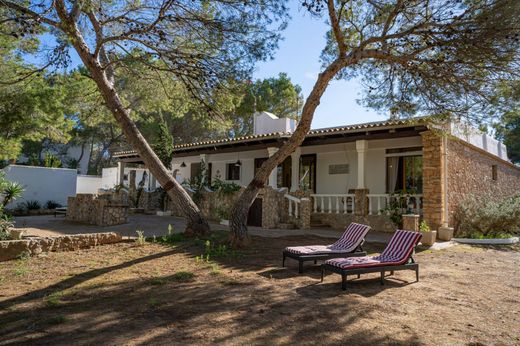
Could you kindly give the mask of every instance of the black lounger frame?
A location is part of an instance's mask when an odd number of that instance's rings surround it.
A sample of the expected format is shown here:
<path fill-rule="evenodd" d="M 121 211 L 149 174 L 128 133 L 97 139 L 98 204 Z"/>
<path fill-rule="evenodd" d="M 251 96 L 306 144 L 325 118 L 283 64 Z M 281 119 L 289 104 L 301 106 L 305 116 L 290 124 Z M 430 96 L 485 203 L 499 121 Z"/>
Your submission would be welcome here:
<path fill-rule="evenodd" d="M 322 264 L 321 269 L 321 283 L 323 280 L 325 270 L 340 274 L 342 278 L 342 282 L 341 284 L 342 290 L 346 290 L 347 286 L 347 275 L 355 275 L 359 278 L 361 274 L 380 272 L 380 279 L 381 285 L 384 285 L 385 272 L 390 271 L 390 275 L 394 275 L 394 271 L 405 270 L 411 270 L 415 271 L 416 275 L 416 282 L 420 281 L 419 280 L 419 264 L 414 261 L 413 256 L 415 252 L 415 248 L 417 245 L 421 237 L 419 237 L 418 242 L 414 245 L 414 249 L 405 264 L 399 265 L 389 265 L 368 267 L 364 268 L 350 269 L 344 269 L 328 264 Z"/>
<path fill-rule="evenodd" d="M 364 243 L 364 238 L 361 243 L 353 252 L 345 253 L 346 252 L 341 253 L 303 254 L 298 254 L 294 253 L 284 250 L 283 253 L 282 267 L 285 267 L 285 259 L 288 257 L 297 260 L 299 263 L 299 268 L 298 272 L 301 273 L 303 272 L 303 263 L 306 261 L 314 261 L 314 264 L 316 264 L 318 260 L 324 260 L 336 258 L 351 257 L 360 257 L 368 255 L 362 248 L 362 244 Z"/>

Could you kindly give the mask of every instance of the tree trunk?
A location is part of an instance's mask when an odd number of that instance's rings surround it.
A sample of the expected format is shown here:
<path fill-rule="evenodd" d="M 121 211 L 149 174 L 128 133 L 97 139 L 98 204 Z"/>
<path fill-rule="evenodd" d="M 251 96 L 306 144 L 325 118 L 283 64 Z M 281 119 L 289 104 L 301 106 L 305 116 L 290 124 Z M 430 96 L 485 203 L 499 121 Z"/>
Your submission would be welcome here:
<path fill-rule="evenodd" d="M 247 245 L 250 241 L 247 231 L 247 217 L 249 209 L 256 198 L 260 189 L 263 188 L 272 170 L 285 160 L 303 141 L 310 128 L 313 116 L 323 94 L 329 83 L 342 68 L 354 63 L 357 58 L 352 54 L 347 57 L 341 57 L 332 62 L 319 76 L 311 92 L 304 105 L 300 121 L 296 129 L 288 141 L 284 143 L 274 155 L 264 162 L 253 179 L 234 204 L 231 213 L 230 227 L 231 229 L 231 244 L 235 247 L 242 247 Z"/>
<path fill-rule="evenodd" d="M 68 18 L 57 10 L 61 20 L 68 23 L 67 30 L 76 51 L 91 74 L 92 78 L 96 83 L 108 107 L 121 127 L 128 141 L 137 152 L 149 170 L 172 199 L 184 212 L 187 219 L 187 223 L 185 233 L 192 235 L 200 235 L 208 233 L 210 229 L 209 225 L 202 215 L 198 207 L 180 184 L 176 181 L 157 156 L 138 129 L 135 123 L 131 120 L 129 111 L 124 107 L 120 98 L 112 83 L 107 76 L 107 72 L 103 68 L 98 60 L 91 54 L 89 49 L 75 23 L 68 22 Z"/>

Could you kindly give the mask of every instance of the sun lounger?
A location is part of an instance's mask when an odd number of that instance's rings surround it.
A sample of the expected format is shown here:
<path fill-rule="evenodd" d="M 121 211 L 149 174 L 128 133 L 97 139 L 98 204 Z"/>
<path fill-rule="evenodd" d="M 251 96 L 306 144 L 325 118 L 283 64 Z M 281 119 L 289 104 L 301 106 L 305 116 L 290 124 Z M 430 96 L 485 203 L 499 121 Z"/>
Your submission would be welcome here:
<path fill-rule="evenodd" d="M 337 273 L 342 276 L 342 289 L 346 291 L 347 275 L 357 275 L 359 279 L 360 274 L 379 272 L 381 273 L 381 284 L 384 284 L 384 280 L 385 272 L 390 271 L 392 275 L 394 271 L 403 270 L 414 270 L 416 273 L 416 280 L 419 281 L 419 265 L 414 261 L 413 256 L 414 250 L 422 235 L 418 232 L 397 230 L 383 252 L 377 256 L 369 256 L 350 258 L 338 258 L 327 260 L 322 266 L 321 280 L 323 283 L 323 276 L 325 271 L 329 271 Z"/>
<path fill-rule="evenodd" d="M 365 237 L 368 231 L 371 229 L 370 226 L 355 223 L 351 223 L 337 242 L 331 245 L 318 245 L 304 246 L 288 247 L 283 250 L 283 257 L 282 266 L 285 266 L 285 261 L 286 257 L 294 259 L 299 262 L 299 273 L 303 273 L 303 263 L 306 261 L 312 261 L 316 264 L 318 260 L 324 260 L 339 257 L 362 256 L 366 256 L 366 252 L 363 251 L 362 246 Z"/>

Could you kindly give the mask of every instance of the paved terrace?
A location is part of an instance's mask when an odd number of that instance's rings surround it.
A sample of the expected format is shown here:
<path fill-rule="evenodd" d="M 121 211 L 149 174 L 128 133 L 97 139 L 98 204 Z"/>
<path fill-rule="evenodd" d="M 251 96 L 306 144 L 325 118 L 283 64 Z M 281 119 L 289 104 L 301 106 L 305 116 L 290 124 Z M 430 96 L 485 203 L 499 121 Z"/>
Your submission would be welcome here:
<path fill-rule="evenodd" d="M 129 222 L 122 225 L 103 227 L 67 221 L 64 216 L 59 216 L 55 217 L 51 215 L 16 217 L 15 228 L 23 228 L 27 230 L 26 235 L 44 236 L 104 232 L 117 232 L 124 236 L 132 237 L 136 236 L 136 230 L 142 230 L 147 237 L 163 235 L 167 233 L 169 223 L 174 227 L 174 232 L 182 232 L 185 227 L 185 220 L 177 217 L 164 217 L 153 215 L 135 214 L 129 216 Z M 249 227 L 249 233 L 253 235 L 273 238 L 286 236 L 313 235 L 328 238 L 338 238 L 343 232 L 339 230 L 317 228 L 308 230 L 304 230 L 296 229 L 292 230 L 280 229 L 272 229 L 266 230 L 259 227 Z M 387 243 L 390 238 L 391 234 L 371 231 L 367 236 L 367 241 L 372 242 Z M 226 230 L 229 228 L 212 222 L 211 227 L 214 230 Z"/>

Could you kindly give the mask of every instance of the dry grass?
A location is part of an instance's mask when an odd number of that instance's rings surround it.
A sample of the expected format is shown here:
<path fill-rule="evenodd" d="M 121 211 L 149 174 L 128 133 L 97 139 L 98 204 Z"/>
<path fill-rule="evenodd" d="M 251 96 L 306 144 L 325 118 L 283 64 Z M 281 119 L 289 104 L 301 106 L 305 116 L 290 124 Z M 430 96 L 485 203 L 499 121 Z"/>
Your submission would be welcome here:
<path fill-rule="evenodd" d="M 438 252 L 423 251 L 415 257 L 421 264 L 421 281 L 413 284 L 414 272 L 399 272 L 383 286 L 379 286 L 377 274 L 362 276 L 361 280 L 353 280 L 348 291 L 340 291 L 339 275 L 329 275 L 323 284 L 319 284 L 319 267 L 308 265 L 303 275 L 297 275 L 296 263 L 288 259 L 290 268 L 280 268 L 281 251 L 286 245 L 331 243 L 326 239 L 315 237 L 287 237 L 277 239 L 255 238 L 252 248 L 238 255 L 210 259 L 210 263 L 196 259 L 204 250 L 203 243 L 186 242 L 174 247 L 155 244 L 140 246 L 130 243 L 123 243 L 68 253 L 51 253 L 44 257 L 0 263 L 0 344 L 50 344 L 54 345 L 89 344 L 204 344 L 213 343 L 242 345 L 247 344 L 432 344 L 439 345 L 498 344 L 511 345 L 520 344 L 520 280 L 520 247 L 495 248 L 459 246 Z M 381 251 L 379 247 L 368 251 Z"/>

